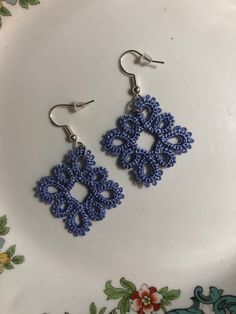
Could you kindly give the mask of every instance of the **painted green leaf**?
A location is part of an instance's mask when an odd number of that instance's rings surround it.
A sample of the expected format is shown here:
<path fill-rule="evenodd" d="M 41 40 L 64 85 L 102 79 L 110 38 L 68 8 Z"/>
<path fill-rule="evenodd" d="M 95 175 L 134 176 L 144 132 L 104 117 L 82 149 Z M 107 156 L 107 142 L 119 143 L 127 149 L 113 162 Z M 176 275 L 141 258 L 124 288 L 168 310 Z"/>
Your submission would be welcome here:
<path fill-rule="evenodd" d="M 168 290 L 168 286 L 164 287 L 158 290 L 160 291 L 157 291 L 163 295 L 167 294 Z"/>
<path fill-rule="evenodd" d="M 119 313 L 115 310 L 117 309 L 115 309 L 111 311 L 112 312 L 108 314 L 117 314 Z"/>
<path fill-rule="evenodd" d="M 129 297 L 130 295 L 129 291 L 126 290 L 121 288 L 116 288 L 111 285 L 111 281 L 107 281 L 105 285 L 105 288 L 104 292 L 107 296 L 107 299 L 119 299 L 126 296 Z"/>
<path fill-rule="evenodd" d="M 2 26 L 2 20 L 0 15 L 0 30 Z"/>
<path fill-rule="evenodd" d="M 6 235 L 10 230 L 10 228 L 8 227 L 0 227 L 0 235 Z"/>
<path fill-rule="evenodd" d="M 10 246 L 6 251 L 7 255 L 11 258 L 15 253 L 15 250 L 16 246 L 14 245 L 12 246 Z"/>
<path fill-rule="evenodd" d="M 12 262 L 15 264 L 21 264 L 25 261 L 25 257 L 21 255 L 17 255 L 19 256 L 15 256 L 12 258 Z"/>
<path fill-rule="evenodd" d="M 96 314 L 97 313 L 97 309 L 95 303 L 93 303 L 95 302 L 91 303 L 90 308 L 90 314 Z"/>
<path fill-rule="evenodd" d="M 40 4 L 40 1 L 38 0 L 28 0 L 28 3 L 31 5 L 36 5 Z"/>
<path fill-rule="evenodd" d="M 9 270 L 14 269 L 14 267 L 12 263 L 10 262 L 4 265 L 5 270 L 6 269 Z"/>
<path fill-rule="evenodd" d="M 120 279 L 120 282 L 121 286 L 130 291 L 131 293 L 137 290 L 135 285 L 131 282 L 127 280 L 123 277 Z"/>
<path fill-rule="evenodd" d="M 174 300 L 178 299 L 180 295 L 180 290 L 170 290 L 167 295 L 168 295 L 168 299 L 173 301 Z"/>
<path fill-rule="evenodd" d="M 129 296 L 125 296 L 127 297 L 124 297 L 119 301 L 118 306 L 119 311 L 120 309 L 120 314 L 125 314 L 129 312 L 130 312 L 130 298 Z"/>
<path fill-rule="evenodd" d="M 164 297 L 161 301 L 161 304 L 165 305 L 163 306 L 167 306 L 171 305 L 171 303 L 169 299 L 165 298 Z"/>
<path fill-rule="evenodd" d="M 1 7 L 0 10 L 0 14 L 3 16 L 11 16 L 11 14 L 9 10 L 5 7 Z"/>
<path fill-rule="evenodd" d="M 101 309 L 100 310 L 98 314 L 104 314 L 107 308 L 105 307 L 104 307 Z"/>
<path fill-rule="evenodd" d="M 28 9 L 28 4 L 27 0 L 19 0 L 19 3 L 22 8 L 27 9 Z"/>
<path fill-rule="evenodd" d="M 5 227 L 7 223 L 7 216 L 5 215 L 3 216 L 1 216 L 0 219 L 0 227 Z"/>

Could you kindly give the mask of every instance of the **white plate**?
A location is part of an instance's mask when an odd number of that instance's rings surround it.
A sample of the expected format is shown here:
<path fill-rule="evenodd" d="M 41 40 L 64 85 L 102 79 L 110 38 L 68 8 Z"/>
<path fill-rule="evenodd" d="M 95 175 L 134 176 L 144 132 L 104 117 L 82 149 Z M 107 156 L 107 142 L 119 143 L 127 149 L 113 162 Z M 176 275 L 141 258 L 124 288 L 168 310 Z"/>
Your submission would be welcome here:
<path fill-rule="evenodd" d="M 235 98 L 236 64 L 235 51 L 236 5 L 233 0 L 180 1 L 134 0 L 69 0 L 45 1 L 26 12 L 17 4 L 14 8 L 4 3 L 12 12 L 12 17 L 3 18 L 3 26 L 0 32 L 0 105 L 1 183 L 0 212 L 7 215 L 11 230 L 2 249 L 16 242 L 18 252 L 25 255 L 27 261 L 10 271 L 5 270 L 0 278 L 1 296 L 1 314 L 82 313 L 89 313 L 89 305 L 94 301 L 98 307 L 107 306 L 107 313 L 118 304 L 119 299 L 107 301 L 103 289 L 107 280 L 112 280 L 114 286 L 119 287 L 119 278 L 124 277 L 135 283 L 137 290 L 143 283 L 158 288 L 167 286 L 171 289 L 181 289 L 181 294 L 166 310 L 190 306 L 195 287 L 199 285 L 204 288 L 204 293 L 208 294 L 210 285 L 224 290 L 224 294 L 236 295 L 235 250 L 236 245 L 235 212 L 236 109 Z M 153 69 L 133 64 L 132 56 L 127 58 L 125 63 L 129 70 L 135 72 L 143 95 L 148 94 L 156 96 L 163 110 L 173 114 L 178 124 L 185 126 L 192 131 L 195 142 L 191 151 L 185 155 L 179 157 L 175 167 L 165 170 L 159 186 L 139 189 L 131 183 L 127 171 L 117 168 L 115 159 L 105 155 L 101 150 L 100 141 L 103 134 L 115 126 L 115 121 L 124 112 L 125 104 L 130 100 L 128 78 L 120 73 L 117 64 L 120 54 L 127 49 L 135 49 L 149 54 L 155 59 L 164 60 L 165 64 Z M 62 130 L 52 127 L 48 119 L 48 112 L 53 104 L 95 99 L 94 104 L 75 115 L 60 111 L 57 117 L 61 122 L 71 121 L 71 125 L 95 156 L 98 164 L 107 167 L 111 177 L 124 188 L 125 198 L 120 206 L 108 212 L 106 219 L 93 224 L 90 232 L 84 238 L 75 238 L 64 229 L 62 221 L 51 216 L 48 206 L 34 198 L 33 188 L 40 177 L 47 175 L 52 167 L 60 162 L 71 147 L 66 141 Z M 231 309 L 231 313 L 236 313 L 236 309 Z"/>

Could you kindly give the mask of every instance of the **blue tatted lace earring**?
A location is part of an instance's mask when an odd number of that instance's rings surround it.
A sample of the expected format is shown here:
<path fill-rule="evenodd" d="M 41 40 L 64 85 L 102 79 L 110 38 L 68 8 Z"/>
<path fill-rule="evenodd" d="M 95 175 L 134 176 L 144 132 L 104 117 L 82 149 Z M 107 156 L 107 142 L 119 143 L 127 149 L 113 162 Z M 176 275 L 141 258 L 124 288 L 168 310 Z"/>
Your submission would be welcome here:
<path fill-rule="evenodd" d="M 84 103 L 79 103 L 56 105 L 49 111 L 49 116 L 51 123 L 55 126 L 63 128 L 68 136 L 69 141 L 73 143 L 73 148 L 66 156 L 62 164 L 55 166 L 52 170 L 50 175 L 42 178 L 38 181 L 35 190 L 39 200 L 51 205 L 51 212 L 54 217 L 63 218 L 66 229 L 75 236 L 83 236 L 89 231 L 92 224 L 91 221 L 99 221 L 105 218 L 106 210 L 116 207 L 124 197 L 122 193 L 122 188 L 115 182 L 108 180 L 108 171 L 103 167 L 99 167 L 95 165 L 95 161 L 91 151 L 87 150 L 83 144 L 77 141 L 77 137 L 68 125 L 58 125 L 52 118 L 52 113 L 55 108 L 61 107 L 76 111 L 80 110 L 94 100 Z M 83 201 L 72 196 L 71 191 L 76 183 L 79 183 L 87 188 L 88 192 L 87 196 Z"/>
<path fill-rule="evenodd" d="M 193 142 L 192 135 L 185 127 L 175 125 L 174 117 L 169 113 L 162 112 L 159 104 L 154 97 L 148 95 L 144 96 L 140 96 L 140 89 L 137 84 L 135 75 L 126 71 L 122 64 L 122 59 L 125 54 L 130 53 L 138 57 L 137 61 L 143 65 L 154 63 L 165 63 L 161 61 L 156 61 L 146 54 L 142 54 L 135 50 L 128 50 L 122 54 L 119 60 L 120 69 L 125 75 L 129 76 L 132 86 L 131 90 L 133 97 L 130 103 L 130 113 L 122 116 L 118 119 L 117 128 L 108 131 L 103 138 L 102 143 L 104 150 L 110 155 L 119 157 L 119 164 L 126 169 L 130 169 L 133 179 L 141 185 L 148 187 L 151 185 L 155 185 L 161 180 L 164 168 L 172 167 L 176 161 L 176 156 L 186 152 L 190 149 Z M 138 145 L 138 140 L 142 132 L 148 133 L 154 137 L 155 141 L 150 151 L 142 148 Z"/>

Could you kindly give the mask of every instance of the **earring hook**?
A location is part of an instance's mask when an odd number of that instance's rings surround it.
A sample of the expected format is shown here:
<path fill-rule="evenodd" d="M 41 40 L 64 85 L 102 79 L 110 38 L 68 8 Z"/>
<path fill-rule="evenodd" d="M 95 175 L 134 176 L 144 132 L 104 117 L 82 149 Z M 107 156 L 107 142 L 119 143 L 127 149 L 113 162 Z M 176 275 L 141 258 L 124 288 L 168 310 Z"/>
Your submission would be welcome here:
<path fill-rule="evenodd" d="M 119 66 L 121 71 L 126 75 L 130 77 L 132 86 L 131 90 L 134 96 L 137 96 L 140 92 L 140 88 L 137 84 L 136 77 L 134 73 L 131 73 L 125 70 L 122 64 L 122 59 L 125 55 L 129 53 L 138 55 L 140 57 L 139 62 L 141 63 L 145 61 L 147 62 L 147 64 L 153 63 L 157 63 L 164 64 L 164 62 L 162 61 L 152 60 L 152 58 L 148 55 L 145 53 L 143 53 L 143 54 L 136 50 L 132 49 L 130 50 L 128 50 L 123 53 L 122 54 L 119 59 Z"/>
<path fill-rule="evenodd" d="M 55 108 L 70 108 L 74 109 L 74 112 L 76 112 L 84 108 L 89 104 L 94 102 L 94 100 L 90 100 L 92 101 L 84 102 L 74 102 L 70 104 L 58 104 L 52 107 L 49 112 L 49 117 L 50 121 L 54 126 L 63 128 L 66 133 L 67 134 L 69 139 L 73 144 L 73 146 L 76 146 L 77 142 L 77 136 L 72 130 L 69 125 L 63 124 L 59 124 L 53 120 L 55 119 L 52 118 L 52 114 Z"/>

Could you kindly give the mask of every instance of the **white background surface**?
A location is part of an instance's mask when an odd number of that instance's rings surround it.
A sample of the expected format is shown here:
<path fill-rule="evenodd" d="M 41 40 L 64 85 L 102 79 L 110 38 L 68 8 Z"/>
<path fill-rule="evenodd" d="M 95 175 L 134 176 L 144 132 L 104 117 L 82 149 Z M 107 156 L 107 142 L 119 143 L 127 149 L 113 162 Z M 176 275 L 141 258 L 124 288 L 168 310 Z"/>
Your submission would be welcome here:
<path fill-rule="evenodd" d="M 105 296 L 102 291 L 106 280 L 111 279 L 116 283 L 123 276 L 135 282 L 138 288 L 144 282 L 159 288 L 166 285 L 174 289 L 181 289 L 182 295 L 178 302 L 174 302 L 174 307 L 190 305 L 194 287 L 201 284 L 206 290 L 211 284 L 223 289 L 225 293 L 236 294 L 236 227 L 236 195 L 235 150 L 236 120 L 235 87 L 236 81 L 236 4 L 234 0 L 175 1 L 145 0 L 71 0 L 43 1 L 40 5 L 27 12 L 18 7 L 14 8 L 14 16 L 4 21 L 3 28 L 0 32 L 0 143 L 1 147 L 0 178 L 0 212 L 7 215 L 11 229 L 6 245 L 16 243 L 18 252 L 26 255 L 26 262 L 12 271 L 5 271 L 0 277 L 1 303 L 1 313 L 8 314 L 64 313 L 88 313 L 89 304 L 94 301 L 99 305 L 106 305 Z M 145 68 L 132 64 L 132 57 L 126 59 L 127 68 L 137 74 L 142 93 L 156 96 L 163 110 L 173 114 L 178 124 L 185 126 L 192 131 L 195 142 L 191 151 L 187 154 L 179 157 L 174 168 L 165 171 L 161 183 L 156 187 L 139 189 L 130 182 L 127 172 L 116 167 L 116 160 L 104 154 L 101 150 L 99 142 L 103 133 L 115 126 L 115 120 L 122 114 L 128 99 L 129 80 L 119 72 L 117 64 L 120 54 L 127 49 L 136 49 L 149 54 L 155 59 L 164 60 L 166 65 L 160 65 L 155 69 Z M 60 162 L 64 154 L 72 147 L 65 142 L 62 130 L 52 127 L 48 120 L 48 110 L 56 103 L 94 99 L 96 103 L 73 117 L 66 112 L 59 118 L 64 122 L 71 120 L 71 125 L 88 147 L 95 154 L 97 163 L 108 168 L 111 178 L 119 182 L 124 189 L 126 197 L 121 206 L 110 211 L 105 220 L 94 224 L 89 234 L 83 238 L 75 238 L 65 231 L 61 220 L 51 217 L 48 205 L 40 203 L 34 198 L 32 189 L 39 178 L 48 174 L 50 168 Z"/>

